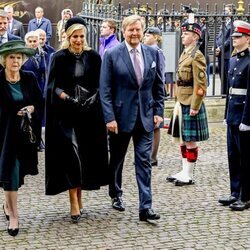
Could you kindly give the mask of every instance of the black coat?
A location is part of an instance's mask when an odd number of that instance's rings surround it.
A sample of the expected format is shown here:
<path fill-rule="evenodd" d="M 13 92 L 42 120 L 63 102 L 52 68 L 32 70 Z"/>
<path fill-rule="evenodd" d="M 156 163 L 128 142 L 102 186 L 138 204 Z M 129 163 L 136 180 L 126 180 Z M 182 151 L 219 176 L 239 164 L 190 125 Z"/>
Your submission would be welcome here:
<path fill-rule="evenodd" d="M 76 57 L 66 49 L 57 52 L 52 56 L 49 70 L 46 103 L 46 132 L 45 136 L 46 144 L 45 157 L 46 179 L 46 195 L 54 195 L 72 188 L 79 187 L 86 190 L 92 190 L 99 189 L 100 186 L 108 184 L 109 175 L 108 166 L 107 136 L 101 108 L 99 102 L 96 106 L 86 110 L 81 110 L 60 99 L 55 93 L 55 89 L 59 87 L 72 97 L 74 94 L 74 89 L 76 84 L 83 86 L 92 94 L 96 93 L 99 86 L 99 79 L 101 60 L 99 55 L 94 50 L 86 51 L 81 55 L 80 59 L 84 64 L 84 76 L 77 80 L 74 74 L 75 70 Z"/>
<path fill-rule="evenodd" d="M 22 178 L 28 174 L 34 175 L 38 174 L 38 170 L 37 166 L 38 162 L 37 149 L 37 144 L 27 144 L 21 140 L 20 127 L 21 121 L 21 117 L 16 114 L 22 108 L 29 105 L 34 105 L 35 109 L 34 113 L 32 113 L 32 128 L 37 138 L 40 138 L 41 114 L 42 100 L 42 96 L 38 86 L 38 84 L 33 73 L 20 70 L 21 82 L 21 89 L 24 97 L 22 102 L 16 103 L 13 99 L 5 77 L 5 71 L 1 69 L 0 74 L 0 182 L 7 181 L 7 182 L 11 180 L 12 167 L 15 165 L 16 156 L 20 163 L 20 177 Z"/>

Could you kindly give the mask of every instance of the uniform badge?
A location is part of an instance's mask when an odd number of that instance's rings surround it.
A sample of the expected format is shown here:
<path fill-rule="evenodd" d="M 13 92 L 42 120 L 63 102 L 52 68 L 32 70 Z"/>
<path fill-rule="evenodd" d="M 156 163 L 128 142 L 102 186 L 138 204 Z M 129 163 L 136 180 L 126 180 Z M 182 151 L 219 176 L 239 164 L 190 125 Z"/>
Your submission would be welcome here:
<path fill-rule="evenodd" d="M 205 73 L 203 72 L 199 72 L 199 75 L 198 75 L 200 79 L 203 79 L 205 77 Z"/>
<path fill-rule="evenodd" d="M 204 96 L 204 90 L 201 88 L 200 87 L 197 91 L 197 95 L 200 96 Z"/>

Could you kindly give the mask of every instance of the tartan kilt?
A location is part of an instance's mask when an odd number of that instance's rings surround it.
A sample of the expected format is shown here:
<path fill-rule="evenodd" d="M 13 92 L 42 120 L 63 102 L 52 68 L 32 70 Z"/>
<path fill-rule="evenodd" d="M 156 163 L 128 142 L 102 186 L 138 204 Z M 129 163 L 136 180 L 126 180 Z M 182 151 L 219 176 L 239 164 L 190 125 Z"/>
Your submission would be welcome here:
<path fill-rule="evenodd" d="M 182 137 L 183 141 L 188 142 L 193 142 L 204 141 L 208 139 L 209 137 L 209 132 L 208 127 L 207 116 L 205 106 L 203 102 L 202 104 L 198 114 L 195 116 L 191 116 L 189 115 L 190 111 L 190 105 L 185 105 L 181 104 L 182 110 L 182 120 L 183 118 L 182 125 Z"/>

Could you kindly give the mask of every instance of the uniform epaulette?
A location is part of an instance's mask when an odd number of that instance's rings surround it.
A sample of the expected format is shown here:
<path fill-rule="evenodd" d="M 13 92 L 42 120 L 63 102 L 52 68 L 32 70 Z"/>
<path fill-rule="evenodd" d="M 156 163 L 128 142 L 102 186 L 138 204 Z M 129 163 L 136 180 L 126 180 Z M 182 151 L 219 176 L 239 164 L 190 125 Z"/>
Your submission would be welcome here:
<path fill-rule="evenodd" d="M 199 50 L 200 44 L 198 43 L 195 47 L 191 53 L 191 57 L 194 58 L 197 51 Z"/>

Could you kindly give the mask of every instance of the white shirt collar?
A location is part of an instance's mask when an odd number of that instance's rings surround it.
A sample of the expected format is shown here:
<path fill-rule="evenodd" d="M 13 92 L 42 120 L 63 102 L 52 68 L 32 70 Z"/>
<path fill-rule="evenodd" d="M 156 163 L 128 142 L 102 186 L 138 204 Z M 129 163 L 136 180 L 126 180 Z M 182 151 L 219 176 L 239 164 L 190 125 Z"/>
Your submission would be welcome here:
<path fill-rule="evenodd" d="M 129 45 L 125 39 L 125 44 L 129 52 L 133 49 L 134 49 L 134 48 Z M 141 54 L 142 53 L 141 44 L 140 42 L 139 44 L 135 49 L 137 49 L 137 51 Z"/>
<path fill-rule="evenodd" d="M 8 38 L 7 32 L 6 31 L 4 35 L 1 36 L 7 40 Z"/>

